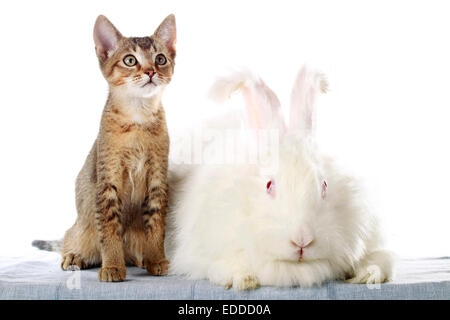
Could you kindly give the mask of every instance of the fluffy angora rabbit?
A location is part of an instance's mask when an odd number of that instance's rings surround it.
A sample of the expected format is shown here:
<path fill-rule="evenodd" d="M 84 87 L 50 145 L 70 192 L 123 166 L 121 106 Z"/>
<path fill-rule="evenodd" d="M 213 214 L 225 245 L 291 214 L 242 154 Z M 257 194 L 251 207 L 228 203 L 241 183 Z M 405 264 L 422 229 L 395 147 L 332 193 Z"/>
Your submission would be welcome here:
<path fill-rule="evenodd" d="M 235 139 L 236 149 L 247 150 L 246 161 L 233 164 L 173 165 L 171 169 L 171 181 L 172 187 L 168 234 L 168 254 L 171 261 L 170 270 L 171 274 L 183 274 L 193 279 L 208 279 L 216 284 L 241 290 L 255 288 L 260 285 L 309 287 L 333 279 L 347 279 L 354 283 L 380 283 L 388 280 L 392 273 L 392 255 L 381 248 L 380 232 L 376 218 L 365 208 L 363 199 L 353 178 L 340 172 L 332 160 L 324 156 L 317 150 L 313 135 L 314 102 L 317 94 L 327 90 L 327 83 L 321 75 L 304 67 L 300 70 L 292 92 L 289 125 L 285 125 L 280 110 L 280 104 L 275 94 L 257 77 L 247 72 L 238 72 L 229 77 L 219 79 L 213 87 L 213 94 L 224 99 L 240 89 L 246 108 L 245 116 L 242 120 L 247 138 Z M 249 151 L 258 144 L 262 132 L 271 137 L 276 133 L 274 148 L 265 153 L 276 152 L 271 161 L 253 161 Z M 230 116 L 210 126 L 223 131 L 237 127 Z"/>

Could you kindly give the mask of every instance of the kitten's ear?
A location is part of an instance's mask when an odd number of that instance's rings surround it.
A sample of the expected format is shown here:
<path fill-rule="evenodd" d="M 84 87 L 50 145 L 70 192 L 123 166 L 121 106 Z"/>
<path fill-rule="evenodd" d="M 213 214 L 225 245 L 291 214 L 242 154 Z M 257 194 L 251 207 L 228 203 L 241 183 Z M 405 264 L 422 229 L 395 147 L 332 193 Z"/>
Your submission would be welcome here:
<path fill-rule="evenodd" d="M 118 43 L 122 36 L 121 34 L 107 18 L 103 15 L 99 15 L 96 21 L 94 28 L 94 39 L 96 51 L 98 58 L 104 61 L 118 48 Z"/>
<path fill-rule="evenodd" d="M 175 17 L 173 14 L 169 14 L 171 15 L 167 16 L 157 29 L 154 34 L 157 37 L 162 40 L 162 41 L 166 46 L 171 53 L 174 54 L 176 50 L 175 46 L 176 44 L 176 24 Z"/>

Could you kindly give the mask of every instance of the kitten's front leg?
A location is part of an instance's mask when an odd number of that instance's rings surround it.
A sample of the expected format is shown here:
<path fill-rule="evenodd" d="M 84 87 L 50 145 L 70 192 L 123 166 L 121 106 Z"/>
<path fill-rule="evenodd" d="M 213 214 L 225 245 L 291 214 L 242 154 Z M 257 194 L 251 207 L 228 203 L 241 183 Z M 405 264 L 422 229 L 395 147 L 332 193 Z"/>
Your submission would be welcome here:
<path fill-rule="evenodd" d="M 124 257 L 123 246 L 121 237 L 122 229 L 121 220 L 122 204 L 117 191 L 118 182 L 117 175 L 119 171 L 114 170 L 114 161 L 107 161 L 106 159 L 98 161 L 97 169 L 98 171 L 98 178 L 96 200 L 96 222 L 99 233 L 99 239 L 101 248 L 102 266 L 99 271 L 98 278 L 101 281 L 113 282 L 125 280 L 126 275 L 126 269 Z"/>
<path fill-rule="evenodd" d="M 169 263 L 165 256 L 164 246 L 165 230 L 165 216 L 167 211 L 168 195 L 167 166 L 161 165 L 153 166 L 149 172 L 147 179 L 148 183 L 148 187 L 147 194 L 142 205 L 142 211 L 146 233 L 147 249 L 144 253 L 144 265 L 149 273 L 153 275 L 163 275 L 167 274 L 168 266 Z"/>

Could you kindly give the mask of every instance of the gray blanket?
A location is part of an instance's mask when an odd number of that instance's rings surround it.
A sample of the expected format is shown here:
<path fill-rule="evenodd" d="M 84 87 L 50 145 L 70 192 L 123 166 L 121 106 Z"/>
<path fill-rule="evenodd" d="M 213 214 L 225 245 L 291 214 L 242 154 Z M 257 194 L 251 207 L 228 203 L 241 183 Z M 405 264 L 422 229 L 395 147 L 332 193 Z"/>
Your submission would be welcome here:
<path fill-rule="evenodd" d="M 120 283 L 100 283 L 97 279 L 97 269 L 93 269 L 78 271 L 62 271 L 59 266 L 60 256 L 56 253 L 39 251 L 37 250 L 25 256 L 17 257 L 0 257 L 0 299 L 450 299 L 450 258 L 404 259 L 398 263 L 394 281 L 379 285 L 356 285 L 338 281 L 329 282 L 319 287 L 307 288 L 286 288 L 264 287 L 248 292 L 238 292 L 232 289 L 228 290 L 214 285 L 205 280 L 199 281 L 188 280 L 178 276 L 152 277 L 145 270 L 134 267 L 127 268 L 127 280 Z"/>

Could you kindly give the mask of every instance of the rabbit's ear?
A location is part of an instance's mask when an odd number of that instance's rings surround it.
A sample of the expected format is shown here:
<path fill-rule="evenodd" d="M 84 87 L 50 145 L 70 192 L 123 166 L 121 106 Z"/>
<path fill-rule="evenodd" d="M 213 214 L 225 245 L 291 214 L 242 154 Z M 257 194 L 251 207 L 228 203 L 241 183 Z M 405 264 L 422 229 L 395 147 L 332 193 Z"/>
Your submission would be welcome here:
<path fill-rule="evenodd" d="M 298 74 L 292 90 L 291 99 L 291 103 L 289 121 L 289 130 L 300 130 L 307 134 L 313 134 L 315 129 L 315 103 L 316 97 L 319 92 L 325 93 L 329 87 L 326 79 L 323 74 L 313 71 L 308 70 L 307 66 L 303 66 Z"/>
<path fill-rule="evenodd" d="M 211 89 L 210 96 L 216 100 L 224 100 L 230 97 L 232 93 L 240 89 L 244 99 L 246 110 L 248 126 L 252 129 L 268 129 L 272 128 L 285 129 L 285 124 L 281 112 L 280 103 L 274 92 L 258 77 L 247 71 L 241 71 L 230 76 L 218 79 Z"/>
<path fill-rule="evenodd" d="M 250 81 L 248 81 L 243 85 L 242 92 L 246 107 L 248 124 L 251 129 L 273 129 L 277 128 L 280 129 L 284 128 L 284 123 L 281 112 L 280 103 L 276 95 L 264 82 L 264 81 L 258 78 L 255 78 Z"/>

